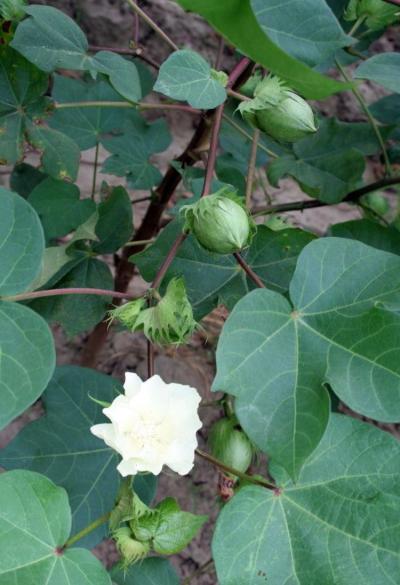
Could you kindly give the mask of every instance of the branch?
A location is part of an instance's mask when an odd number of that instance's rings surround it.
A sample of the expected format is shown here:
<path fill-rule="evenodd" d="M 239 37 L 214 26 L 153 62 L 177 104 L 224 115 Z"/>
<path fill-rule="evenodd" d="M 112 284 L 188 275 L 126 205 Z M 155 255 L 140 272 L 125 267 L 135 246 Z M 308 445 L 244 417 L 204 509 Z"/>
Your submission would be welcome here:
<path fill-rule="evenodd" d="M 246 262 L 238 252 L 237 252 L 233 254 L 235 258 L 238 263 L 242 268 L 250 279 L 260 288 L 266 288 L 264 284 L 260 278 L 258 276 Z"/>
<path fill-rule="evenodd" d="M 54 296 L 69 295 L 85 295 L 108 296 L 120 299 L 134 299 L 135 297 L 125 292 L 118 292 L 113 290 L 92 288 L 57 288 L 59 289 L 42 290 L 18 294 L 18 295 L 3 297 L 0 299 L 3 301 L 14 301 L 12 302 L 29 300 Z"/>
<path fill-rule="evenodd" d="M 267 206 L 262 208 L 257 208 L 252 211 L 253 217 L 270 214 L 273 213 L 294 211 L 298 210 L 302 211 L 308 209 L 316 208 L 326 206 L 331 206 L 338 205 L 342 203 L 356 203 L 363 196 L 369 193 L 392 186 L 400 184 L 400 176 L 383 179 L 355 190 L 346 195 L 344 199 L 335 203 L 329 203 L 317 200 L 310 200 L 290 202 L 281 204 Z"/>
<path fill-rule="evenodd" d="M 201 114 L 201 110 L 182 104 L 156 103 L 152 103 L 121 101 L 78 101 L 74 102 L 54 102 L 52 105 L 56 110 L 74 108 L 99 107 L 126 108 L 134 108 L 140 110 L 153 110 L 157 109 L 166 110 L 174 110 L 187 112 L 193 114 Z"/>
<path fill-rule="evenodd" d="M 276 490 L 277 486 L 261 478 L 255 477 L 251 475 L 246 474 L 236 469 L 224 464 L 223 462 L 215 458 L 211 455 L 197 448 L 195 452 L 198 456 L 210 463 L 221 470 L 232 475 L 234 475 L 245 481 L 258 485 L 271 490 Z"/>
<path fill-rule="evenodd" d="M 179 50 L 179 48 L 169 36 L 154 22 L 152 18 L 145 13 L 137 4 L 137 3 L 132 0 L 126 0 L 134 12 L 138 14 L 162 39 L 175 51 Z"/>
<path fill-rule="evenodd" d="M 63 547 L 59 551 L 58 549 L 58 554 L 62 554 L 65 549 L 73 545 L 80 540 L 96 529 L 100 526 L 108 521 L 110 517 L 110 511 L 97 519 L 88 525 L 80 531 L 68 539 Z"/>

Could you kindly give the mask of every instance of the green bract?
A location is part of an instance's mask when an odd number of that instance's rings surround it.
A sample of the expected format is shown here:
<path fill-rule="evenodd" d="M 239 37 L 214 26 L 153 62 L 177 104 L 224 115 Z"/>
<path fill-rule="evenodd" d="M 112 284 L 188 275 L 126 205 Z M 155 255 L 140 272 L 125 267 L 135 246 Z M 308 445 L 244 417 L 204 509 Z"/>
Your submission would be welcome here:
<path fill-rule="evenodd" d="M 24 17 L 25 13 L 26 0 L 1 0 L 0 5 L 0 15 L 3 19 L 8 20 L 20 20 Z"/>
<path fill-rule="evenodd" d="M 150 545 L 146 542 L 141 542 L 132 538 L 131 530 L 127 527 L 122 527 L 115 531 L 114 536 L 115 541 L 122 558 L 122 563 L 125 568 L 144 559 L 150 550 Z"/>
<path fill-rule="evenodd" d="M 248 438 L 238 425 L 237 421 L 233 419 L 223 418 L 216 422 L 211 429 L 209 437 L 209 443 L 211 451 L 214 456 L 225 464 L 244 473 L 249 467 L 252 461 L 253 455 L 253 446 Z"/>
<path fill-rule="evenodd" d="M 254 225 L 246 210 L 235 200 L 240 201 L 230 189 L 224 188 L 206 197 L 201 198 L 197 203 L 183 208 L 186 221 L 185 228 L 193 232 L 200 244 L 209 251 L 221 254 L 229 254 L 240 250 L 250 244 L 254 231 Z"/>
<path fill-rule="evenodd" d="M 161 345 L 174 344 L 178 345 L 184 343 L 196 328 L 197 324 L 193 317 L 192 307 L 187 297 L 183 278 L 174 278 L 169 283 L 165 295 L 156 306 L 145 308 L 146 302 L 143 297 L 110 311 L 110 321 L 116 319 L 133 332 L 138 331 L 143 331 L 146 337 L 154 343 Z"/>
<path fill-rule="evenodd" d="M 349 4 L 345 13 L 345 20 L 350 21 L 354 21 L 360 18 L 365 18 L 367 27 L 372 30 L 378 30 L 395 22 L 398 17 L 400 11 L 399 7 L 391 5 L 382 0 L 350 0 Z"/>
<path fill-rule="evenodd" d="M 279 78 L 270 76 L 258 84 L 254 92 L 254 99 L 242 102 L 238 108 L 244 119 L 257 128 L 279 142 L 295 142 L 317 131 L 317 129 L 313 112 L 311 108 L 305 100 L 285 86 Z"/>

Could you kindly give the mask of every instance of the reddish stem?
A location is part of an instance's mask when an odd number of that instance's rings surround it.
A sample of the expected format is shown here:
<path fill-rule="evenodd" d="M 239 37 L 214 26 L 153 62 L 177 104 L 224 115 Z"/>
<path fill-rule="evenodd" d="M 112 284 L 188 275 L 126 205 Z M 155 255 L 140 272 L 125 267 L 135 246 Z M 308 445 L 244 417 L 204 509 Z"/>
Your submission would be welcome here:
<path fill-rule="evenodd" d="M 251 280 L 260 288 L 266 288 L 265 284 L 262 281 L 258 276 L 246 262 L 238 252 L 237 252 L 233 254 L 238 263 L 246 273 Z"/>
<path fill-rule="evenodd" d="M 153 282 L 151 288 L 155 289 L 159 287 L 164 277 L 175 257 L 178 251 L 180 246 L 186 238 L 188 234 L 182 232 L 175 240 L 170 249 L 167 255 L 159 269 Z"/>
<path fill-rule="evenodd" d="M 57 288 L 59 289 L 42 290 L 19 294 L 14 296 L 4 297 L 1 300 L 10 301 L 21 301 L 54 296 L 67 295 L 73 294 L 78 295 L 87 294 L 101 296 L 109 296 L 116 298 L 124 299 L 126 298 L 131 299 L 136 298 L 125 292 L 119 292 L 107 289 L 87 288 Z"/>

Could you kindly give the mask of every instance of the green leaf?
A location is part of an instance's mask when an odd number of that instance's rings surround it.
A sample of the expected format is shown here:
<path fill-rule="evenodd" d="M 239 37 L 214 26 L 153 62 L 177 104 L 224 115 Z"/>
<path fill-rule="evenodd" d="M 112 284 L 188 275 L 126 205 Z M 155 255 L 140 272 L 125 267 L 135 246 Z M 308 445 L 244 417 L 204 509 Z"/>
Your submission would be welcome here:
<path fill-rule="evenodd" d="M 396 228 L 390 227 L 385 227 L 373 221 L 366 219 L 361 220 L 355 220 L 333 225 L 329 230 L 331 236 L 357 240 L 380 250 L 400 255 L 400 233 Z"/>
<path fill-rule="evenodd" d="M 380 122 L 384 124 L 400 124 L 400 95 L 396 94 L 391 94 L 380 99 L 369 106 L 370 111 L 375 118 Z"/>
<path fill-rule="evenodd" d="M 103 145 L 112 155 L 105 162 L 102 168 L 102 172 L 126 177 L 130 188 L 135 189 L 150 189 L 161 180 L 162 176 L 159 170 L 148 161 L 153 154 L 163 151 L 169 146 L 171 139 L 165 119 L 160 119 L 151 124 L 147 123 L 139 113 L 132 111 L 125 123 L 125 131 L 122 135 L 103 140 Z"/>
<path fill-rule="evenodd" d="M 36 473 L 20 470 L 1 474 L 0 479 L 0 545 L 2 552 L 0 560 L 0 585 L 22 585 L 40 584 L 55 585 L 112 585 L 109 576 L 98 559 L 87 550 L 72 548 L 59 553 L 69 536 L 71 524 L 70 511 L 67 494 L 64 489 L 56 486 L 46 478 Z"/>
<path fill-rule="evenodd" d="M 141 99 L 142 95 L 140 80 L 137 69 L 133 61 L 115 53 L 108 51 L 101 51 L 95 54 L 95 61 L 98 71 L 99 71 L 109 76 L 110 83 L 119 94 L 129 101 L 133 102 L 137 102 Z"/>
<path fill-rule="evenodd" d="M 89 394 L 97 399 L 110 403 L 122 390 L 119 382 L 113 378 L 89 369 L 72 366 L 58 367 L 42 398 L 46 414 L 39 419 L 26 426 L 6 448 L 2 449 L 0 456 L 0 464 L 8 470 L 22 468 L 45 474 L 50 479 L 67 490 L 69 496 L 72 513 L 72 532 L 76 533 L 101 516 L 112 509 L 118 488 L 119 478 L 116 468 L 118 462 L 116 453 L 90 433 L 90 427 L 103 421 L 102 408 L 89 398 Z M 103 525 L 79 543 L 88 547 L 95 546 L 107 533 L 107 525 Z"/>
<path fill-rule="evenodd" d="M 23 20 L 18 26 L 11 46 L 39 68 L 49 73 L 59 68 L 81 70 L 96 70 L 91 57 L 87 55 L 88 44 L 85 34 L 73 20 L 61 11 L 50 6 L 31 5 L 24 10 L 30 18 Z"/>
<path fill-rule="evenodd" d="M 26 199 L 27 199 L 32 190 L 41 182 L 47 178 L 47 175 L 28 163 L 21 163 L 14 167 L 10 176 L 10 188 L 17 193 Z"/>
<path fill-rule="evenodd" d="M 64 329 L 68 336 L 72 336 L 92 328 L 104 317 L 109 305 L 110 296 L 84 295 L 63 295 L 39 299 L 31 303 L 32 308 L 43 316 L 47 321 L 59 323 Z M 113 278 L 109 268 L 104 262 L 88 257 L 83 257 L 81 262 L 70 270 L 67 275 L 57 282 L 56 288 L 92 288 L 113 289 Z"/>
<path fill-rule="evenodd" d="M 381 85 L 387 89 L 400 94 L 400 53 L 393 53 L 387 52 L 377 55 L 376 55 L 365 61 L 356 69 L 354 77 L 360 79 L 367 79 Z"/>
<path fill-rule="evenodd" d="M 198 319 L 207 314 L 220 303 L 225 303 L 231 307 L 250 290 L 254 288 L 254 283 L 248 279 L 233 257 L 229 255 L 224 256 L 210 253 L 200 246 L 192 235 L 185 240 L 167 274 L 167 280 L 177 276 L 184 276 L 187 293 Z M 298 255 L 302 248 L 312 240 L 314 236 L 304 231 L 291 229 L 275 232 L 264 226 L 258 226 L 257 232 L 249 249 L 243 252 L 243 256 L 269 288 L 282 292 L 287 291 Z M 132 257 L 132 261 L 138 266 L 142 276 L 147 281 L 152 281 L 168 250 L 182 228 L 182 221 L 174 221 L 165 228 L 155 243 L 144 251 Z"/>
<path fill-rule="evenodd" d="M 324 0 L 288 0 L 282 10 L 282 2 L 278 0 L 270 0 L 267 6 L 264 0 L 251 0 L 251 6 L 258 23 L 269 38 L 285 52 L 312 67 L 328 60 L 340 48 L 351 45 L 353 40 L 345 34 L 334 14 Z"/>
<path fill-rule="evenodd" d="M 69 251 L 70 244 L 68 242 L 67 244 L 45 248 L 42 260 L 42 265 L 40 273 L 37 277 L 31 284 L 28 290 L 31 291 L 39 289 L 43 287 L 50 288 L 65 275 L 68 271 L 81 262 L 82 258 L 80 254 L 70 254 Z"/>
<path fill-rule="evenodd" d="M 94 213 L 96 206 L 94 202 L 89 199 L 80 200 L 80 192 L 78 186 L 51 178 L 47 178 L 34 188 L 29 196 L 28 201 L 37 212 L 41 220 L 46 238 L 51 239 L 64 236 L 72 231 L 82 224 Z"/>
<path fill-rule="evenodd" d="M 74 108 L 56 109 L 49 121 L 50 126 L 71 138 L 83 151 L 95 147 L 107 135 L 112 132 L 123 130 L 127 112 L 125 108 L 95 107 Z M 69 102 L 104 101 L 111 101 L 116 102 L 123 101 L 120 95 L 105 80 L 98 80 L 82 81 L 58 75 L 55 75 L 52 96 L 58 103 Z"/>
<path fill-rule="evenodd" d="M 1 353 L 0 386 L 1 405 L 0 418 L 0 429 L 4 427 L 14 418 L 20 414 L 38 398 L 45 388 L 53 372 L 55 365 L 55 354 L 53 338 L 47 325 L 42 318 L 26 307 L 15 303 L 0 301 L 0 341 Z"/>
<path fill-rule="evenodd" d="M 251 59 L 287 81 L 295 89 L 306 98 L 322 99 L 332 94 L 346 89 L 347 85 L 321 75 L 299 61 L 289 56 L 265 35 L 257 21 L 251 7 L 250 0 L 219 0 L 217 4 L 214 0 L 176 0 L 184 9 L 196 12 L 202 16 L 232 44 Z"/>
<path fill-rule="evenodd" d="M 159 521 L 152 542 L 155 552 L 168 555 L 177 553 L 184 549 L 196 535 L 207 519 L 207 516 L 194 514 L 180 510 L 179 506 L 174 498 L 167 498 L 160 503 L 157 507 L 159 511 Z"/>
<path fill-rule="evenodd" d="M 102 254 L 115 252 L 125 244 L 132 235 L 133 229 L 132 206 L 128 193 L 123 187 L 114 187 L 107 199 L 99 205 L 98 209 L 99 217 L 96 227 L 96 234 L 99 240 L 99 244 L 94 244 L 93 249 L 96 253 Z"/>
<path fill-rule="evenodd" d="M 0 162 L 9 164 L 13 164 L 21 159 L 23 155 L 24 134 L 27 122 L 33 118 L 37 118 L 46 116 L 47 100 L 43 97 L 48 85 L 48 77 L 11 49 L 1 49 L 0 68 Z"/>
<path fill-rule="evenodd" d="M 155 86 L 154 90 L 174 99 L 182 101 L 187 101 L 192 107 L 202 109 L 213 109 L 225 101 L 227 96 L 224 86 L 216 79 L 210 66 L 205 59 L 195 52 L 190 50 L 180 50 L 173 53 L 161 66 Z"/>
<path fill-rule="evenodd" d="M 278 482 L 282 487 L 281 494 L 258 487 L 244 487 L 223 509 L 218 520 L 212 546 L 219 585 L 261 584 L 276 585 L 322 585 L 335 584 L 392 585 L 397 582 L 400 570 L 399 537 L 398 527 L 400 520 L 400 479 L 399 475 L 400 457 L 398 441 L 388 433 L 346 416 L 334 414 L 322 441 L 313 456 L 304 467 L 296 484 Z"/>
<path fill-rule="evenodd" d="M 389 422 L 400 420 L 400 363 L 396 341 L 400 318 L 393 310 L 399 305 L 400 283 L 400 258 L 355 241 L 338 238 L 325 238 L 311 242 L 300 254 L 290 288 L 291 305 L 284 297 L 268 290 L 255 290 L 238 303 L 224 326 L 217 350 L 217 376 L 212 389 L 225 391 L 237 396 L 235 407 L 241 425 L 254 442 L 295 477 L 322 437 L 329 414 L 329 399 L 323 384 L 329 384 L 342 401 L 355 411 L 375 419 Z"/>
<path fill-rule="evenodd" d="M 180 582 L 178 576 L 168 559 L 154 557 L 150 557 L 145 559 L 141 562 L 132 566 L 128 570 L 115 568 L 111 572 L 111 578 L 115 585 L 179 585 Z"/>
<path fill-rule="evenodd" d="M 36 148 L 42 152 L 41 161 L 45 172 L 55 179 L 68 179 L 72 181 L 76 181 L 78 173 L 80 158 L 80 150 L 77 144 L 66 135 L 62 133 L 47 127 L 30 124 L 27 130 L 29 142 Z"/>
<path fill-rule="evenodd" d="M 0 221 L 0 294 L 4 296 L 17 294 L 26 290 L 40 271 L 44 245 L 43 231 L 39 219 L 33 207 L 17 194 L 0 187 L 0 204 L 1 208 Z"/>
<path fill-rule="evenodd" d="M 369 155 L 379 151 L 380 146 L 370 125 L 362 123 L 344 123 L 332 118 L 323 120 L 317 133 L 311 137 L 301 140 L 293 145 L 293 155 L 282 156 L 271 163 L 268 169 L 268 177 L 273 185 L 277 186 L 281 178 L 288 175 L 297 180 L 305 193 L 328 203 L 340 202 L 357 184 L 361 178 L 365 167 L 364 155 Z M 382 128 L 383 134 L 385 138 L 390 134 L 391 128 Z"/>

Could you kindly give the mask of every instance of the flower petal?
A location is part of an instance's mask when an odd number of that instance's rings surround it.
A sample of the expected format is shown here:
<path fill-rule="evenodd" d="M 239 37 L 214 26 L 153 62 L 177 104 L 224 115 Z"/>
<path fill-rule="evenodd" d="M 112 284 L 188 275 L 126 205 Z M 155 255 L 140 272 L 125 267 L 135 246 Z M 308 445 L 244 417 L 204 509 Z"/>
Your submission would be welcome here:
<path fill-rule="evenodd" d="M 117 469 L 122 476 L 125 477 L 129 475 L 135 475 L 138 471 L 137 465 L 135 460 L 133 459 L 122 459 L 120 463 L 118 464 Z"/>
<path fill-rule="evenodd" d="M 92 426 L 90 430 L 92 434 L 101 439 L 109 446 L 115 450 L 118 450 L 116 442 L 116 435 L 115 430 L 113 425 L 108 423 L 103 423 L 105 424 L 100 424 Z"/>
<path fill-rule="evenodd" d="M 126 397 L 131 398 L 135 396 L 140 390 L 143 383 L 141 379 L 136 373 L 130 372 L 126 372 L 125 377 L 124 388 Z"/>

